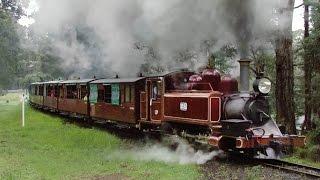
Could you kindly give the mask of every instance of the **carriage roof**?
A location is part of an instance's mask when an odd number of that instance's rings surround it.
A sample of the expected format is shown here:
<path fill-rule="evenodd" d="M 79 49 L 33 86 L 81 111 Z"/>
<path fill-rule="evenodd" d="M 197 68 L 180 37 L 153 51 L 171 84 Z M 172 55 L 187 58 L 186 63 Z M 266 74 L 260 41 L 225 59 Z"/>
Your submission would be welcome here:
<path fill-rule="evenodd" d="M 90 82 L 92 84 L 106 84 L 111 83 L 109 84 L 116 83 L 134 83 L 139 81 L 145 79 L 145 77 L 139 77 L 135 78 L 121 78 L 105 79 L 101 79 Z"/>

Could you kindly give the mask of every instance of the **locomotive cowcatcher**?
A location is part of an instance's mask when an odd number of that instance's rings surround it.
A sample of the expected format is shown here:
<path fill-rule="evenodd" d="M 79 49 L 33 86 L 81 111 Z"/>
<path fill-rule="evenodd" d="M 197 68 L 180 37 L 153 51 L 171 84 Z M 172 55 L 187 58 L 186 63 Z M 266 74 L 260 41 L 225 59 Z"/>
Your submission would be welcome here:
<path fill-rule="evenodd" d="M 238 81 L 227 75 L 223 76 L 215 69 L 206 68 L 197 73 L 189 70 L 181 70 L 161 75 L 147 77 L 96 79 L 88 79 L 60 81 L 40 82 L 31 84 L 29 90 L 30 104 L 36 107 L 56 112 L 79 117 L 95 121 L 103 121 L 112 122 L 124 126 L 146 130 L 160 131 L 164 133 L 175 134 L 186 137 L 204 140 L 210 145 L 225 151 L 240 152 L 259 152 L 266 154 L 266 148 L 272 148 L 278 150 L 284 147 L 300 147 L 305 145 L 305 137 L 285 134 L 279 130 L 277 125 L 270 115 L 267 97 L 271 89 L 271 82 L 261 74 L 257 76 L 253 84 L 253 91 L 249 91 L 249 68 L 250 60 L 242 59 L 240 63 L 240 92 L 238 88 Z"/>

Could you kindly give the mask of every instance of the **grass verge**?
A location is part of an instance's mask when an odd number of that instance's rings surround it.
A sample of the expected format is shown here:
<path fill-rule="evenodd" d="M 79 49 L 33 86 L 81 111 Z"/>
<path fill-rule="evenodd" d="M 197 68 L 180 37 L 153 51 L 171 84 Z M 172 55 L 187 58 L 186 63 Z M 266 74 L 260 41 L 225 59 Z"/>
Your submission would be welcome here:
<path fill-rule="evenodd" d="M 26 106 L 26 127 L 22 129 L 20 120 L 21 116 L 21 104 L 19 101 L 19 94 L 9 94 L 0 98 L 0 179 L 92 179 L 103 178 L 134 179 L 197 179 L 199 175 L 198 165 L 182 165 L 151 161 L 144 161 L 126 160 L 114 158 L 109 158 L 109 155 L 126 146 L 127 141 L 124 141 L 115 136 L 108 133 L 108 132 L 95 129 L 82 128 L 75 125 L 66 123 L 59 117 L 43 113 Z"/>
<path fill-rule="evenodd" d="M 305 165 L 314 167 L 319 168 L 320 168 L 320 163 L 315 162 L 307 158 L 302 158 L 295 155 L 287 158 L 284 159 L 287 161 L 294 163 Z"/>

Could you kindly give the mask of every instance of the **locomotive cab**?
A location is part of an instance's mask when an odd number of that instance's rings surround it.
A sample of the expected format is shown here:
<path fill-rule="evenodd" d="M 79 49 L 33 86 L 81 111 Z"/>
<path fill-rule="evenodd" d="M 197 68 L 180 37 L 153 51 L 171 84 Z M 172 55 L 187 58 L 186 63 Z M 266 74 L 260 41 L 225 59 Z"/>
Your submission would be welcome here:
<path fill-rule="evenodd" d="M 199 74 L 192 71 L 184 70 L 176 71 L 162 75 L 150 77 L 146 77 L 146 84 L 145 91 L 141 92 L 141 102 L 140 106 L 141 112 L 140 116 L 142 125 L 154 125 L 159 127 L 166 132 L 172 133 L 174 132 L 179 134 L 187 132 L 193 134 L 210 134 L 212 125 L 219 125 L 219 121 L 221 117 L 221 97 L 222 93 L 218 91 L 220 81 L 221 81 L 220 73 L 215 70 L 208 69 Z"/>

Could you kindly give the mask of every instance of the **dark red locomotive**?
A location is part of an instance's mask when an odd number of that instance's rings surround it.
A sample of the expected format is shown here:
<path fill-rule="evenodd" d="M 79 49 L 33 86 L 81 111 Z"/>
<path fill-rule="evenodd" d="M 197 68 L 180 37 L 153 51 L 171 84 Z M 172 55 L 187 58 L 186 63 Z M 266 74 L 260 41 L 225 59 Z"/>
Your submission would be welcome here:
<path fill-rule="evenodd" d="M 199 73 L 183 70 L 150 77 L 126 78 L 72 80 L 35 83 L 30 85 L 30 103 L 35 106 L 58 112 L 94 120 L 108 121 L 141 129 L 161 130 L 164 132 L 178 134 L 182 136 L 193 137 L 204 139 L 212 146 L 228 151 L 244 152 L 248 151 L 265 152 L 265 148 L 273 148 L 285 146 L 305 146 L 305 137 L 282 134 L 276 124 L 270 116 L 267 96 L 271 87 L 271 82 L 266 78 L 258 77 L 254 84 L 253 91 L 249 91 L 249 60 L 240 60 L 240 74 L 241 88 L 239 92 L 237 80 L 228 76 L 222 76 L 216 69 L 205 69 Z"/>

